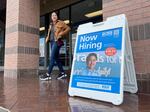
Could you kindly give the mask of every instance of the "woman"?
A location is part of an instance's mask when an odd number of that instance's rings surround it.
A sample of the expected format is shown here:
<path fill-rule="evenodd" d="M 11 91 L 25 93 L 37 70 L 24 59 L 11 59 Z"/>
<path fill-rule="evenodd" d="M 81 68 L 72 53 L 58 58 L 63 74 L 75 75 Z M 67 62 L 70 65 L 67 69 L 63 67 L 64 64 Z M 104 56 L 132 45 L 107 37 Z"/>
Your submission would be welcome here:
<path fill-rule="evenodd" d="M 62 37 L 67 34 L 70 30 L 70 27 L 63 22 L 64 21 L 58 20 L 58 16 L 57 16 L 56 12 L 53 12 L 51 15 L 51 19 L 52 21 L 50 25 L 49 24 L 48 34 L 46 38 L 46 42 L 47 44 L 50 40 L 51 48 L 51 57 L 48 70 L 48 73 L 45 74 L 40 77 L 41 80 L 46 80 L 51 79 L 51 73 L 53 68 L 55 64 L 55 61 L 59 69 L 60 73 L 57 79 L 61 79 L 67 77 L 67 75 L 65 73 L 59 58 L 59 51 L 61 47 L 63 44 L 63 42 Z"/>

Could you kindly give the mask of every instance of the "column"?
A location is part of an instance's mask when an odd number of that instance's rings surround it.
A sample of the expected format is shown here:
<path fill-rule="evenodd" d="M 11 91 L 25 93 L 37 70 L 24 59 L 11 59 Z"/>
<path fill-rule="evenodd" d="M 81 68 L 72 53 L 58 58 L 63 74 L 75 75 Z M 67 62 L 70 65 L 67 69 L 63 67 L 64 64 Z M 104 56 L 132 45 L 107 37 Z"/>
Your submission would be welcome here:
<path fill-rule="evenodd" d="M 17 78 L 24 75 L 35 75 L 38 73 L 39 61 L 39 36 L 40 8 L 40 0 L 7 0 L 6 18 L 6 22 L 5 47 L 5 55 L 4 72 L 4 76 L 7 77 L 13 78 Z"/>

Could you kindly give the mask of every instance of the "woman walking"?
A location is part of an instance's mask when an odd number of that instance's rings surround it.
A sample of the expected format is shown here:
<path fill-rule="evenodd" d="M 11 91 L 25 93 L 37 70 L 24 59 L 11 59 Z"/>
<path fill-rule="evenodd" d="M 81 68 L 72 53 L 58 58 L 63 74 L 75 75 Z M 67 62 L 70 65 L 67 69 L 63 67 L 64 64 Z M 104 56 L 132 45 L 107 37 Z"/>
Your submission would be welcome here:
<path fill-rule="evenodd" d="M 48 71 L 49 72 L 45 74 L 40 77 L 41 80 L 47 80 L 51 79 L 51 73 L 53 68 L 55 64 L 56 63 L 59 69 L 60 73 L 57 79 L 61 79 L 67 77 L 67 75 L 65 73 L 59 58 L 59 52 L 60 48 L 64 45 L 62 38 L 65 35 L 70 31 L 70 27 L 63 22 L 64 21 L 58 20 L 58 16 L 57 16 L 56 12 L 53 12 L 51 15 L 51 19 L 52 21 L 49 26 L 48 33 L 46 39 L 46 43 L 50 42 L 51 46 L 51 54 L 49 66 Z"/>

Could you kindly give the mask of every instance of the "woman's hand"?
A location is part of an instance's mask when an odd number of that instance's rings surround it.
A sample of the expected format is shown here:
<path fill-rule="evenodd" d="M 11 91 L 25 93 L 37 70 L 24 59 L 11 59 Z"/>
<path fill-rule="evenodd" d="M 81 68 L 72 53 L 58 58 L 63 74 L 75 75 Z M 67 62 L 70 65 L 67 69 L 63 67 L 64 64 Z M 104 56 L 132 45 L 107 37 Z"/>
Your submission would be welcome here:
<path fill-rule="evenodd" d="M 46 38 L 46 42 L 47 44 L 49 40 L 49 36 L 47 36 Z"/>
<path fill-rule="evenodd" d="M 60 32 L 61 33 L 55 32 L 55 40 L 57 40 L 61 38 L 62 38 L 62 33 Z"/>
<path fill-rule="evenodd" d="M 63 32 L 61 32 L 57 35 L 60 36 L 62 37 L 63 36 Z"/>
<path fill-rule="evenodd" d="M 57 37 L 57 39 L 63 38 L 62 37 L 63 33 L 61 32 L 60 32 Z"/>

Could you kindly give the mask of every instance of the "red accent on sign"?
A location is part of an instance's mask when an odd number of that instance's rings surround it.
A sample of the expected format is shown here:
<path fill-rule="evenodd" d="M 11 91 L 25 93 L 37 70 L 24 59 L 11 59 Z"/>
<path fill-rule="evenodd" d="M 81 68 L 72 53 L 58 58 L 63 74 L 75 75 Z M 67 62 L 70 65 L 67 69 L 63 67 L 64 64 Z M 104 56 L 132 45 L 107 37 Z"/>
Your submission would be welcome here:
<path fill-rule="evenodd" d="M 112 47 L 109 48 L 108 47 L 105 51 L 105 54 L 108 56 L 112 56 L 116 54 L 117 52 L 116 48 Z"/>

